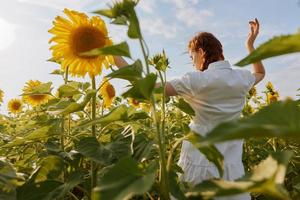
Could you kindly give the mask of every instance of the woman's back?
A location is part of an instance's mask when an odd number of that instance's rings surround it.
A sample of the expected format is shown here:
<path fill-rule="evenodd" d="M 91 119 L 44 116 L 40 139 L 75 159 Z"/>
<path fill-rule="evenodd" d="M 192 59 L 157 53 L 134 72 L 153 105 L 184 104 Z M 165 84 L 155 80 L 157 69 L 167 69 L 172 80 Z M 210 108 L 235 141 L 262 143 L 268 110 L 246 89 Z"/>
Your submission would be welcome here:
<path fill-rule="evenodd" d="M 217 61 L 209 65 L 208 69 L 203 72 L 199 71 L 188 73 L 180 79 L 175 79 L 170 82 L 176 90 L 190 105 L 194 110 L 196 114 L 192 122 L 198 125 L 212 127 L 224 121 L 227 121 L 235 119 L 239 117 L 245 104 L 245 99 L 246 95 L 254 83 L 255 79 L 254 74 L 253 76 L 249 70 L 232 69 L 228 61 Z"/>

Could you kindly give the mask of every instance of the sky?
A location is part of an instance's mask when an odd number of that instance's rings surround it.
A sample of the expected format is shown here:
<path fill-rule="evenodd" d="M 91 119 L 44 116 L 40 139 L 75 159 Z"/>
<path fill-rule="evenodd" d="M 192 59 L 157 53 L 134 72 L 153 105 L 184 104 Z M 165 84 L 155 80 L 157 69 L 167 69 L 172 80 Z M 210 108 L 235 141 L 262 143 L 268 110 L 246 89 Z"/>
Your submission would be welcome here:
<path fill-rule="evenodd" d="M 169 57 L 171 69 L 167 71 L 167 79 L 177 78 L 190 71 L 194 70 L 188 55 L 186 46 L 191 37 L 200 31 L 207 31 L 213 33 L 223 44 L 225 59 L 234 64 L 248 54 L 244 44 L 249 30 L 248 21 L 257 17 L 261 25 L 261 30 L 256 42 L 256 46 L 278 35 L 291 34 L 300 30 L 300 4 L 299 0 L 218 0 L 140 0 L 137 11 L 143 33 L 149 48 L 151 55 L 159 53 L 164 49 Z M 0 89 L 4 91 L 4 103 L 0 108 L 0 112 L 6 112 L 7 101 L 12 98 L 19 98 L 25 84 L 29 79 L 45 82 L 53 82 L 54 87 L 58 87 L 62 82 L 61 78 L 50 74 L 54 70 L 60 68 L 57 64 L 46 61 L 51 55 L 48 42 L 52 35 L 47 32 L 52 26 L 52 22 L 57 15 L 64 16 L 63 9 L 68 8 L 83 12 L 92 15 L 92 11 L 105 8 L 113 1 L 107 0 L 0 0 Z M 300 53 L 292 54 L 269 59 L 263 61 L 266 71 L 265 79 L 256 86 L 260 93 L 268 81 L 272 82 L 275 88 L 279 90 L 282 99 L 288 96 L 295 98 L 300 92 L 296 90 L 300 87 Z M 126 28 L 110 24 L 106 18 L 109 34 L 115 43 L 128 40 L 133 57 L 138 58 L 142 55 L 137 42 L 126 38 Z M 113 84 L 116 88 L 118 95 L 124 91 L 124 82 L 114 79 Z M 246 69 L 251 70 L 250 64 Z"/>

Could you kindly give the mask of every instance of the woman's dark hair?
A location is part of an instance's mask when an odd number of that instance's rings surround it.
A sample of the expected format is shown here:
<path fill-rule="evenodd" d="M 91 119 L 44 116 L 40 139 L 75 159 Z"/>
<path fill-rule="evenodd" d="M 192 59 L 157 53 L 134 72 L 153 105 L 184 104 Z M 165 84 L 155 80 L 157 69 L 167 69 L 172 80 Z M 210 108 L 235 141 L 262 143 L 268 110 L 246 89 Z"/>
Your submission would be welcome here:
<path fill-rule="evenodd" d="M 207 69 L 209 64 L 220 60 L 224 60 L 222 45 L 218 39 L 212 34 L 207 32 L 200 32 L 191 39 L 188 44 L 188 48 L 189 50 L 197 52 L 200 48 L 204 51 L 205 61 L 203 65 L 203 70 Z"/>

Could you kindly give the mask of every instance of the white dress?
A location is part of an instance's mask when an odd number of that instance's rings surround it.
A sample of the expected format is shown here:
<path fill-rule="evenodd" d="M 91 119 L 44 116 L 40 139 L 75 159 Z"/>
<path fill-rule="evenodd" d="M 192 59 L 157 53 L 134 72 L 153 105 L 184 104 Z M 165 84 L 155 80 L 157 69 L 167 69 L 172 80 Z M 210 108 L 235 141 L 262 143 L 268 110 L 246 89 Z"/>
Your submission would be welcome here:
<path fill-rule="evenodd" d="M 236 119 L 240 117 L 243 108 L 245 104 L 245 98 L 248 92 L 254 84 L 255 80 L 255 76 L 250 71 L 243 69 L 233 69 L 228 61 L 217 61 L 209 65 L 207 70 L 202 72 L 198 71 L 186 73 L 182 78 L 170 80 L 170 83 L 179 95 L 183 97 L 195 111 L 195 116 L 190 124 L 190 128 L 194 131 L 204 136 L 217 125 L 222 122 Z M 180 156 L 178 163 L 185 173 L 180 176 L 181 181 L 191 182 L 194 185 L 208 179 L 215 177 L 220 178 L 216 167 L 210 162 L 188 141 L 184 141 L 182 145 Z M 223 178 L 227 180 L 234 180 L 244 175 L 244 169 L 242 161 L 243 143 L 241 139 L 232 141 L 216 144 L 217 149 L 224 155 L 224 174 Z M 251 200 L 250 195 L 246 193 L 245 194 L 215 199 L 246 200 Z"/>

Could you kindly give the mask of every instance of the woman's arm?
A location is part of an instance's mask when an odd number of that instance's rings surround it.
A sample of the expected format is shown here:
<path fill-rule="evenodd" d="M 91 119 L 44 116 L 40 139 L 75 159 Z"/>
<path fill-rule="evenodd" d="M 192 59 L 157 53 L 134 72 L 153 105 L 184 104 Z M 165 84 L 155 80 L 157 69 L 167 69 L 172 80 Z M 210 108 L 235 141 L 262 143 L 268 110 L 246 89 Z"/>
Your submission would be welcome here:
<path fill-rule="evenodd" d="M 255 50 L 254 46 L 254 42 L 259 32 L 259 23 L 256 17 L 255 20 L 256 21 L 251 21 L 249 22 L 250 28 L 250 32 L 249 32 L 247 40 L 246 45 L 247 48 L 249 53 L 253 52 Z M 265 70 L 263 65 L 261 61 L 257 61 L 259 62 L 253 63 L 253 68 L 254 74 L 256 78 L 254 85 L 261 81 L 264 78 L 265 74 Z"/>
<path fill-rule="evenodd" d="M 178 95 L 178 94 L 172 85 L 168 82 L 166 82 L 165 87 L 165 92 L 167 96 L 174 96 Z M 155 88 L 157 88 L 161 87 L 161 83 L 156 83 Z"/>
<path fill-rule="evenodd" d="M 129 64 L 120 56 L 112 56 L 114 57 L 115 65 L 119 68 L 121 68 L 126 66 Z"/>

